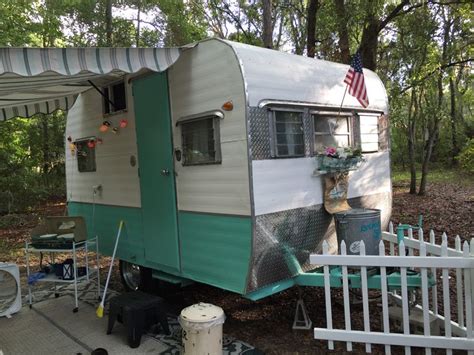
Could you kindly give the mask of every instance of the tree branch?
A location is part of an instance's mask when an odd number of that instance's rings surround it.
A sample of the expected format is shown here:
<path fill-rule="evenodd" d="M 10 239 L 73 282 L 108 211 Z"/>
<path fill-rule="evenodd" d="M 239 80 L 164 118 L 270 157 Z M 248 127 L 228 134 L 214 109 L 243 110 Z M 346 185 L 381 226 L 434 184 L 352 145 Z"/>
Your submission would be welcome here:
<path fill-rule="evenodd" d="M 222 5 L 223 5 L 222 11 L 230 17 L 234 23 L 242 32 L 245 37 L 247 37 L 247 39 L 250 39 L 250 37 L 246 30 L 243 27 L 239 18 L 233 13 L 228 4 L 224 2 Z"/>
<path fill-rule="evenodd" d="M 424 81 L 432 75 L 439 71 L 441 71 L 447 68 L 451 67 L 456 66 L 474 61 L 474 58 L 467 58 L 469 59 L 453 62 L 452 62 L 442 65 L 439 66 L 435 69 L 430 72 L 422 78 L 418 80 L 413 84 L 406 87 L 400 91 L 401 94 L 412 88 L 416 86 Z"/>
<path fill-rule="evenodd" d="M 386 27 L 387 24 L 397 16 L 400 15 L 401 10 L 403 10 L 404 6 L 408 5 L 410 0 L 403 0 L 400 4 L 393 9 L 386 17 L 386 18 L 380 21 L 378 32 L 379 30 L 379 32 Z M 410 7 L 410 10 L 416 6 L 416 7 L 421 6 L 421 4 L 419 5 L 415 5 Z M 407 13 L 408 9 L 402 12 L 403 13 Z"/>

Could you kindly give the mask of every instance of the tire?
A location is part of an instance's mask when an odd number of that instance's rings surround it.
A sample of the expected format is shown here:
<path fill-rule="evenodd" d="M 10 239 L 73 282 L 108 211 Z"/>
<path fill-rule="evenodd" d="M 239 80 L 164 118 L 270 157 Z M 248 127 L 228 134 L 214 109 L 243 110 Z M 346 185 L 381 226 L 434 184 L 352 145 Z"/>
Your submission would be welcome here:
<path fill-rule="evenodd" d="M 135 264 L 126 261 L 120 260 L 119 264 L 120 270 L 120 274 L 122 282 L 124 286 L 127 291 L 134 291 L 138 290 L 146 292 L 150 291 L 153 287 L 152 286 L 152 274 L 151 269 Z"/>
<path fill-rule="evenodd" d="M 123 285 L 127 291 L 134 291 L 138 290 L 160 296 L 166 299 L 171 298 L 182 288 L 179 286 L 162 280 L 154 279 L 152 276 L 152 269 L 135 264 L 120 260 L 119 267 L 120 265 L 120 274 Z"/>

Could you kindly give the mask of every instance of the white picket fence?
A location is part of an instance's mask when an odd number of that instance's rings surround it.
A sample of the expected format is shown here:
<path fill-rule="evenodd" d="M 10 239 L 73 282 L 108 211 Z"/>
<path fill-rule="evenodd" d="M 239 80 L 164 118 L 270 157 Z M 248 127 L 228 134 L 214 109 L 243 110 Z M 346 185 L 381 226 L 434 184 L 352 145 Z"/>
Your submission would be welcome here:
<path fill-rule="evenodd" d="M 365 255 L 365 246 L 362 240 L 360 247 L 360 255 L 346 255 L 346 244 L 341 243 L 341 255 L 329 255 L 327 242 L 323 246 L 323 255 L 312 254 L 310 258 L 311 264 L 323 266 L 325 284 L 326 328 L 314 328 L 314 339 L 327 340 L 329 349 L 334 349 L 334 341 L 346 342 L 347 351 L 352 351 L 352 342 L 365 343 L 365 351 L 371 353 L 371 344 L 381 344 L 385 346 L 385 353 L 391 353 L 391 346 L 404 346 L 406 355 L 411 353 L 411 347 L 423 347 L 429 355 L 434 348 L 446 349 L 448 355 L 454 350 L 465 350 L 474 355 L 473 321 L 474 281 L 474 238 L 470 244 L 466 241 L 462 245 L 458 235 L 455 240 L 455 248 L 448 248 L 447 236 L 443 233 L 441 245 L 436 244 L 434 231 L 430 231 L 429 240 L 425 240 L 422 229 L 417 230 L 418 238 L 414 239 L 413 230 L 408 230 L 408 234 L 398 246 L 397 236 L 393 231 L 393 225 L 390 224 L 389 232 L 383 232 L 379 248 L 379 255 Z M 330 267 L 340 266 L 342 270 L 342 288 L 344 312 L 344 329 L 333 329 L 330 277 Z M 350 267 L 360 269 L 360 274 L 363 316 L 363 330 L 352 330 L 349 272 L 359 272 Z M 379 270 L 381 283 L 379 293 L 381 304 L 369 304 L 368 269 L 371 274 L 375 269 Z M 421 294 L 421 305 L 415 297 L 416 293 L 408 286 L 407 276 L 413 269 L 421 274 L 421 286 L 416 291 Z M 389 290 L 387 280 L 387 268 L 397 268 L 400 274 L 400 288 Z M 371 324 L 382 316 L 382 321 L 378 330 L 371 330 Z M 456 299 L 456 308 L 452 319 L 451 303 Z M 397 332 L 391 332 L 397 322 L 402 328 Z M 451 287 L 450 278 L 454 279 L 455 286 Z M 386 243 L 390 254 L 386 255 Z"/>

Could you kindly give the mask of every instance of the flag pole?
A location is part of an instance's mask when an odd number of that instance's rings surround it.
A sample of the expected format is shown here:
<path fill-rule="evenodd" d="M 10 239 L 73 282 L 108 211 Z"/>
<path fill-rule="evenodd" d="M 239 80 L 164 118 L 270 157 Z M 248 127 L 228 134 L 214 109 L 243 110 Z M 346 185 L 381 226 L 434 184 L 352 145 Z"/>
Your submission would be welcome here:
<path fill-rule="evenodd" d="M 347 92 L 348 87 L 347 83 L 346 86 L 343 97 L 341 103 L 338 114 L 339 117 L 342 109 L 342 108 L 345 97 Z"/>

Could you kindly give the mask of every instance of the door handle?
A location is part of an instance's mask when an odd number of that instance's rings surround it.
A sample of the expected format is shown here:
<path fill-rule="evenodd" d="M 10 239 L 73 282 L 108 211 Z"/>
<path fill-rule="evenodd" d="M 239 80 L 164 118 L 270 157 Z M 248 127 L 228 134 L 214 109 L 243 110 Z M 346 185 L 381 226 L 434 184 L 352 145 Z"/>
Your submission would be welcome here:
<path fill-rule="evenodd" d="M 170 175 L 170 171 L 167 169 L 162 169 L 160 174 L 163 176 L 168 176 Z"/>

